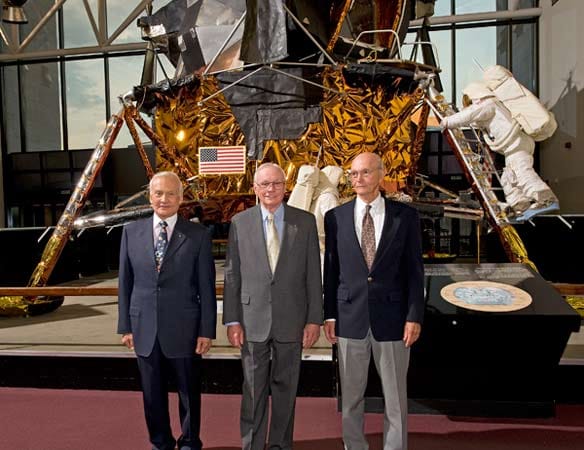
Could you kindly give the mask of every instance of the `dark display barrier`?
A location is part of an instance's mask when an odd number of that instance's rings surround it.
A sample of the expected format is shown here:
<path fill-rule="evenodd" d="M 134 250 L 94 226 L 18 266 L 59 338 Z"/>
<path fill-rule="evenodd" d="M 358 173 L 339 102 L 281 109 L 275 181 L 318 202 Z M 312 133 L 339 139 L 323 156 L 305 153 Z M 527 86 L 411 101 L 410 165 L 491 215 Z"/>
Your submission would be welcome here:
<path fill-rule="evenodd" d="M 426 313 L 420 340 L 412 347 L 409 375 L 409 398 L 433 400 L 426 403 L 430 409 L 434 407 L 452 414 L 463 415 L 466 408 L 476 413 L 477 406 L 487 415 L 495 414 L 546 416 L 553 415 L 553 406 L 558 390 L 558 364 L 571 333 L 579 331 L 581 318 L 542 276 L 519 264 L 443 265 L 426 265 Z M 454 306 L 441 297 L 441 289 L 450 283 L 471 280 L 485 280 L 514 285 L 530 294 L 534 301 L 524 309 L 504 313 L 480 312 Z M 375 369 L 371 368 L 367 394 L 371 411 L 380 408 L 381 389 Z"/>
<path fill-rule="evenodd" d="M 50 286 L 87 276 L 117 270 L 121 228 L 117 227 L 108 234 L 106 229 L 89 229 L 74 237 L 67 244 L 57 263 L 54 271 L 49 281 Z M 37 265 L 52 230 L 44 236 L 40 243 L 38 240 L 46 230 L 43 228 L 13 228 L 0 230 L 0 246 L 3 250 L 3 256 L 0 260 L 0 286 L 26 286 L 33 271 Z"/>

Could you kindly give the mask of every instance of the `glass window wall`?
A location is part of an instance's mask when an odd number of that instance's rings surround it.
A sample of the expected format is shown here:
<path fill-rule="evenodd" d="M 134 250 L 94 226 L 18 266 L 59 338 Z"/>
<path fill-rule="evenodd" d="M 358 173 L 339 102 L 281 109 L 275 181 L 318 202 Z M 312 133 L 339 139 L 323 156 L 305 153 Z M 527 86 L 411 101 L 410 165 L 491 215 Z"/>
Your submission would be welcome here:
<path fill-rule="evenodd" d="M 105 94 L 104 61 L 101 59 L 91 60 L 69 61 L 65 63 L 66 71 L 66 93 L 67 109 L 66 113 L 68 134 L 68 149 L 83 149 L 94 148 L 106 124 Z"/>

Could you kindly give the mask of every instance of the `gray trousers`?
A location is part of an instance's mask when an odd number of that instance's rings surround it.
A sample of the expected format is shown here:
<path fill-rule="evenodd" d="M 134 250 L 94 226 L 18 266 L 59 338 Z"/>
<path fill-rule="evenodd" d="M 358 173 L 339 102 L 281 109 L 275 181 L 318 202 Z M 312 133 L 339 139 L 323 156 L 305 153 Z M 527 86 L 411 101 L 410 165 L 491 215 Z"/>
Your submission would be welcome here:
<path fill-rule="evenodd" d="M 272 402 L 268 445 L 269 449 L 288 450 L 292 449 L 295 402 L 300 368 L 302 348 L 301 342 L 283 343 L 270 339 L 264 342 L 245 342 L 241 352 L 244 375 L 240 423 L 243 450 L 264 450 L 268 428 L 268 397 L 271 391 Z"/>
<path fill-rule="evenodd" d="M 364 396 L 367 383 L 370 356 L 373 352 L 374 361 L 381 380 L 385 406 L 384 415 L 384 425 L 383 450 L 407 450 L 407 374 L 410 352 L 403 341 L 393 341 L 379 342 L 375 340 L 370 331 L 364 340 L 338 337 L 340 377 L 342 394 L 342 417 L 343 439 L 346 450 L 365 450 L 369 448 L 364 432 Z"/>

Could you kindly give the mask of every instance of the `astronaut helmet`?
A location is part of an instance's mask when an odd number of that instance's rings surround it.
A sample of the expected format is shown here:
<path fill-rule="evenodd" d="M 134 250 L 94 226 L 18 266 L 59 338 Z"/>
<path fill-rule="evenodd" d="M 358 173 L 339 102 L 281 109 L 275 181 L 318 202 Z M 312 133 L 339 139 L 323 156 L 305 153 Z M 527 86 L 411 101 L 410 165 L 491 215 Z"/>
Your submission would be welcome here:
<path fill-rule="evenodd" d="M 329 184 L 336 188 L 339 184 L 340 180 L 344 173 L 342 167 L 329 165 L 321 169 L 320 180 L 320 184 Z"/>
<path fill-rule="evenodd" d="M 485 83 L 479 82 L 472 82 L 462 89 L 463 94 L 467 96 L 470 100 L 475 101 L 485 98 L 494 96 L 494 94 L 488 87 Z"/>
<path fill-rule="evenodd" d="M 310 165 L 302 165 L 299 169 L 297 178 L 296 183 L 300 185 L 313 186 L 318 185 L 319 179 L 319 170 L 316 166 Z"/>

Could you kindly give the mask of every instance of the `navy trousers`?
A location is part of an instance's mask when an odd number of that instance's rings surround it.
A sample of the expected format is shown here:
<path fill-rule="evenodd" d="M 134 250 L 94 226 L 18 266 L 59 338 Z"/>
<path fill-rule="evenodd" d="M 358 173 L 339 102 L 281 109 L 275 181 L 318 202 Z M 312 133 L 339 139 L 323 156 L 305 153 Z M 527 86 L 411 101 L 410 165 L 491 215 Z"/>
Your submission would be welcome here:
<path fill-rule="evenodd" d="M 137 356 L 142 385 L 145 416 L 150 439 L 154 450 L 173 450 L 177 442 L 179 450 L 202 450 L 202 444 L 200 437 L 200 413 L 201 405 L 200 382 L 200 356 L 196 355 L 193 347 L 193 356 L 188 358 L 167 358 L 163 353 L 157 339 L 152 352 L 148 357 Z M 170 379 L 176 383 L 179 399 L 179 413 L 182 434 L 176 441 L 172 434 L 169 414 L 168 391 Z"/>

